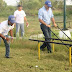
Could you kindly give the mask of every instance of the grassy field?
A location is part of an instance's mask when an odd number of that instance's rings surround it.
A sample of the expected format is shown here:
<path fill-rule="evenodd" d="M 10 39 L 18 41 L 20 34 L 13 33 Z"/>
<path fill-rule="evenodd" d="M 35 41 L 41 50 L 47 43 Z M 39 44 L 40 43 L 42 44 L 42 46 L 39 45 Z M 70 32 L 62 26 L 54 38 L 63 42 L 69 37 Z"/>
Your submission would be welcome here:
<path fill-rule="evenodd" d="M 65 46 L 59 45 L 55 45 L 55 52 L 50 54 L 48 52 L 47 54 L 47 49 L 45 49 L 44 53 L 42 50 L 41 53 L 41 58 L 42 59 L 38 60 L 38 51 L 37 47 L 38 49 L 37 44 L 39 43 L 35 42 L 32 42 L 27 39 L 32 35 L 36 35 L 42 33 L 42 30 L 41 32 L 37 16 L 28 16 L 27 18 L 30 25 L 28 28 L 25 26 L 25 35 L 26 39 L 22 40 L 13 40 L 15 41 L 11 44 L 10 48 L 11 46 L 10 51 L 10 57 L 13 57 L 9 59 L 7 59 L 4 57 L 5 53 L 5 49 L 3 41 L 2 42 L 0 46 L 0 72 L 72 72 L 72 67 L 69 67 L 69 56 L 68 51 L 69 51 Z M 53 28 L 51 29 L 58 35 L 59 30 L 56 28 L 57 29 Z M 6 19 L 8 18 L 0 18 L 0 22 Z M 14 30 L 14 35 L 15 33 L 15 28 Z M 52 37 L 55 37 L 53 34 Z M 41 42 L 40 44 L 42 44 Z M 37 66 L 39 67 L 36 67 Z"/>

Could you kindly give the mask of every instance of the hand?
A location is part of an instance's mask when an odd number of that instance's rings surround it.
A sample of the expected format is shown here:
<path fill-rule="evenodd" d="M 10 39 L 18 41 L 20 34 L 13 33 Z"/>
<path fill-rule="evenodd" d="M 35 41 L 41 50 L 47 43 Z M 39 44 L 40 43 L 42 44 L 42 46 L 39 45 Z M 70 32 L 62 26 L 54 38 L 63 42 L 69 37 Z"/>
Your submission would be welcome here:
<path fill-rule="evenodd" d="M 26 21 L 26 27 L 30 26 L 29 25 L 28 21 L 27 23 Z"/>
<path fill-rule="evenodd" d="M 8 42 L 10 40 L 7 36 L 6 39 Z"/>
<path fill-rule="evenodd" d="M 11 38 L 11 43 L 13 43 L 13 38 Z"/>
<path fill-rule="evenodd" d="M 57 27 L 57 25 L 58 24 L 54 23 L 54 26 Z"/>
<path fill-rule="evenodd" d="M 48 27 L 52 27 L 50 25 L 46 25 Z"/>

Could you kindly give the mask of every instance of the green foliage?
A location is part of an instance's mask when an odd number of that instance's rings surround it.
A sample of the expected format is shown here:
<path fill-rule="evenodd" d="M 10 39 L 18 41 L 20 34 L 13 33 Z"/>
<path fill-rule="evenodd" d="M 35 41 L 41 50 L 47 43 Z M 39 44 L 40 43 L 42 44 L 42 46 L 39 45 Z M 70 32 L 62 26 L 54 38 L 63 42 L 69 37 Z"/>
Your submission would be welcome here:
<path fill-rule="evenodd" d="M 33 2 L 29 2 L 27 6 L 29 10 L 30 9 L 35 9 L 33 10 L 38 9 L 39 5 L 38 2 L 34 1 Z"/>
<path fill-rule="evenodd" d="M 0 0 L 0 8 L 5 6 L 7 4 L 2 0 Z"/>
<path fill-rule="evenodd" d="M 0 12 L 2 12 L 5 8 L 5 6 L 7 6 L 5 2 L 2 0 L 0 0 Z"/>
<path fill-rule="evenodd" d="M 22 2 L 23 7 L 27 14 L 32 15 L 37 15 L 38 13 L 39 8 L 41 8 L 44 4 L 46 0 L 26 0 L 28 1 L 24 0 Z M 61 9 L 63 10 L 63 2 L 61 1 L 62 2 L 58 1 L 50 0 L 52 3 L 52 8 L 56 9 L 54 10 Z M 62 15 L 62 13 L 56 13 L 58 14 L 54 14 L 57 15 Z"/>
<path fill-rule="evenodd" d="M 10 6 L 4 6 L 4 8 L 1 8 L 0 15 L 2 17 L 6 17 L 12 14 L 13 14 L 16 9 L 16 7 Z"/>
<path fill-rule="evenodd" d="M 40 2 L 42 1 L 36 0 L 31 0 L 25 1 L 27 0 L 23 1 L 25 0 L 22 1 L 23 10 L 25 10 L 25 12 L 29 15 L 37 15 L 38 13 L 38 9 L 41 8 L 42 3 Z"/>
<path fill-rule="evenodd" d="M 16 9 L 16 7 L 11 6 L 7 6 L 7 4 L 2 0 L 0 0 L 0 17 L 6 17 L 12 14 L 13 14 Z"/>
<path fill-rule="evenodd" d="M 38 9 L 41 5 L 40 1 L 38 0 L 31 0 L 27 1 L 22 1 L 23 6 L 25 9 L 29 9 L 31 10 L 34 9 L 32 10 Z"/>
<path fill-rule="evenodd" d="M 69 18 L 72 14 L 72 6 L 67 6 L 66 12 L 67 11 L 66 13 Z"/>
<path fill-rule="evenodd" d="M 23 8 L 23 10 L 27 13 L 25 14 L 36 16 L 34 15 L 38 15 L 38 10 L 45 4 L 43 3 L 47 0 L 20 0 L 20 3 L 18 4 L 22 4 Z M 2 0 L 0 0 L 0 16 L 4 16 L 3 17 L 5 16 L 6 17 L 11 14 L 15 13 L 14 12 L 17 8 L 18 7 L 11 6 L 7 6 L 7 4 Z M 64 8 L 63 3 L 62 1 L 49 0 L 52 2 L 52 10 L 53 8 L 55 12 L 54 13 L 55 16 L 62 16 L 63 14 L 63 6 Z M 72 14 L 72 6 L 67 6 L 67 15 L 68 17 L 72 15 L 69 14 Z M 60 10 L 62 12 L 58 12 L 57 14 L 56 10 Z"/>
<path fill-rule="evenodd" d="M 63 3 L 64 2 L 60 1 L 58 7 L 59 9 L 63 9 Z"/>

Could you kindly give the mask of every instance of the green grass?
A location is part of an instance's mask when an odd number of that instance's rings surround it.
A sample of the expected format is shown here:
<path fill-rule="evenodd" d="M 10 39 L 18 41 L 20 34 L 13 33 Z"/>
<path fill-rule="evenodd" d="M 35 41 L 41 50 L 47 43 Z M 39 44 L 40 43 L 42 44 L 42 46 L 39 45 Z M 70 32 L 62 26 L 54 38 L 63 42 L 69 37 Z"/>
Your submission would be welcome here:
<path fill-rule="evenodd" d="M 72 72 L 72 68 L 70 67 L 69 66 L 69 55 L 68 53 L 69 51 L 65 46 L 61 45 L 55 45 L 55 52 L 50 54 L 47 53 L 47 51 L 46 47 L 44 53 L 42 50 L 40 54 L 42 55 L 40 55 L 41 57 L 39 61 L 38 59 L 38 45 L 37 47 L 38 43 L 37 42 L 33 42 L 28 40 L 28 39 L 31 35 L 36 35 L 42 33 L 42 31 L 41 31 L 37 16 L 27 16 L 28 21 L 30 25 L 28 28 L 25 26 L 25 35 L 27 38 L 27 39 L 21 40 L 14 40 L 13 44 L 12 42 L 10 46 L 11 47 L 10 50 L 10 56 L 13 58 L 7 59 L 4 57 L 5 53 L 5 49 L 3 41 L 2 42 L 0 46 L 0 72 Z M 53 26 L 52 30 L 55 34 L 56 33 L 57 36 L 59 31 L 56 27 L 56 30 Z M 6 19 L 8 18 L 0 18 L 0 22 Z M 52 35 L 52 37 L 56 38 L 55 37 L 55 36 Z M 15 29 L 13 30 L 14 32 L 15 35 Z M 36 69 L 36 65 L 38 66 Z M 58 42 L 60 42 L 59 40 Z M 67 41 L 66 43 L 68 43 Z M 40 44 L 42 44 L 41 42 Z M 61 28 L 61 25 L 60 26 Z"/>
<path fill-rule="evenodd" d="M 69 63 L 68 50 L 65 46 L 59 45 L 55 45 L 55 52 L 51 54 L 48 54 L 46 48 L 44 52 L 41 51 L 41 57 L 39 61 L 38 58 L 38 53 L 37 46 L 37 42 L 32 42 L 28 40 L 24 40 L 23 42 L 23 40 L 19 40 L 19 42 L 15 40 L 14 41 L 12 45 L 11 43 L 10 56 L 13 58 L 7 59 L 4 57 L 5 50 L 3 42 L 2 41 L 2 45 L 0 47 L 0 54 L 1 52 L 0 57 L 0 72 L 71 72 L 72 70 L 72 68 L 69 67 Z M 38 68 L 35 67 L 37 64 Z"/>

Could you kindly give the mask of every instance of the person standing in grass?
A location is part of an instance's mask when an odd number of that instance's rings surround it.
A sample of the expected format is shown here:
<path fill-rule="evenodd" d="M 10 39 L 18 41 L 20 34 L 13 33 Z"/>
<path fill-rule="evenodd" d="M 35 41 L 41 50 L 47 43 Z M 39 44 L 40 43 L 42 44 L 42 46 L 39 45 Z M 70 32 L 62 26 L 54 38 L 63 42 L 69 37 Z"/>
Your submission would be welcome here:
<path fill-rule="evenodd" d="M 56 27 L 57 26 L 54 19 L 54 15 L 53 15 L 51 7 L 52 7 L 51 2 L 52 1 L 46 1 L 44 6 L 43 7 L 39 9 L 38 16 L 40 24 L 41 29 L 45 37 L 45 41 L 50 41 L 50 40 L 46 38 L 51 38 L 51 33 L 50 26 L 51 28 L 50 24 L 52 20 L 54 26 Z M 48 50 L 48 54 L 49 53 L 53 52 L 51 51 L 51 47 L 50 43 L 46 42 L 48 43 L 44 42 L 42 46 L 41 45 L 40 49 L 44 50 L 44 49 L 46 46 Z"/>
<path fill-rule="evenodd" d="M 12 29 L 14 28 L 15 23 L 15 19 L 14 15 L 11 15 L 7 18 L 9 19 L 0 23 L 0 36 L 3 40 L 5 44 L 6 50 L 6 52 L 5 57 L 8 58 L 9 58 L 10 48 L 10 43 L 9 45 L 10 40 L 8 36 L 8 31 L 10 33 L 11 37 L 11 42 L 13 42 L 13 33 Z"/>
<path fill-rule="evenodd" d="M 14 13 L 14 15 L 16 19 L 16 37 L 19 37 L 19 31 L 21 28 L 21 37 L 25 36 L 24 35 L 24 19 L 26 22 L 26 26 L 30 25 L 28 24 L 25 12 L 22 10 L 22 5 L 18 5 L 18 11 L 17 9 Z"/>

